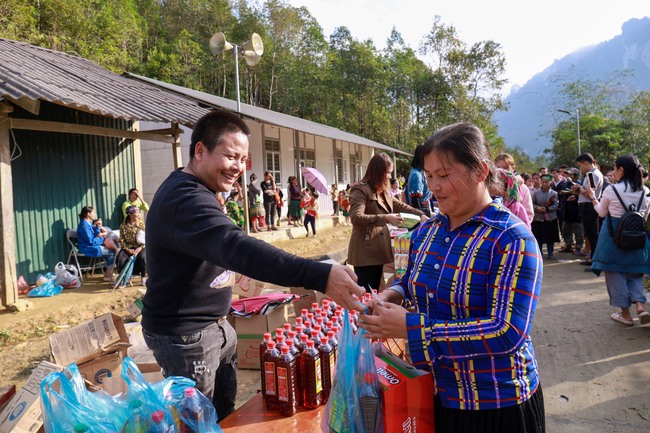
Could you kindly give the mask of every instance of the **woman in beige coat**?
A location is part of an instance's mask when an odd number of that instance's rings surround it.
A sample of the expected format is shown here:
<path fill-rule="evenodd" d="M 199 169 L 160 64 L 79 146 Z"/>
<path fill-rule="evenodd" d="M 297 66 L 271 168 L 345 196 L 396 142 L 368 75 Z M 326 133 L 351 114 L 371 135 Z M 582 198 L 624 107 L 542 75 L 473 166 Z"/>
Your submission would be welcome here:
<path fill-rule="evenodd" d="M 392 263 L 394 259 L 390 236 L 387 224 L 397 225 L 403 220 L 398 212 L 406 212 L 420 216 L 424 222 L 427 218 L 423 212 L 400 201 L 390 194 L 390 182 L 393 166 L 390 157 L 382 152 L 373 156 L 369 162 L 366 173 L 361 182 L 352 187 L 350 193 L 350 216 L 353 228 L 348 249 L 348 264 L 354 265 L 354 271 L 358 278 L 358 284 L 363 287 L 379 290 L 384 264 Z"/>

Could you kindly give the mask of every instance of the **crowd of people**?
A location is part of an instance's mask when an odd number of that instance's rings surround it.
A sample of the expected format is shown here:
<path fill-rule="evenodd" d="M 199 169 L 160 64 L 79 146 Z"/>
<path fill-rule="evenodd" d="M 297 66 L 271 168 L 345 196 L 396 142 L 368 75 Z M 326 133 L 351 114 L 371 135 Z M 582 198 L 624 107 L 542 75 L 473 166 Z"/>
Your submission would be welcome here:
<path fill-rule="evenodd" d="M 192 137 L 189 165 L 173 172 L 158 189 L 151 208 L 131 190 L 124 208 L 125 222 L 120 228 L 123 246 L 119 252 L 112 250 L 92 208 L 85 206 L 80 215 L 79 240 L 85 251 L 120 267 L 130 255 L 142 256 L 140 274 L 150 276 L 143 302 L 143 335 L 165 375 L 188 376 L 213 403 L 221 420 L 233 411 L 236 392 L 236 334 L 225 319 L 230 306 L 235 272 L 277 285 L 303 287 L 324 292 L 342 306 L 362 312 L 359 322 L 369 339 L 405 338 L 413 365 L 433 373 L 436 432 L 507 432 L 540 433 L 545 431 L 544 399 L 531 333 L 542 282 L 544 260 L 556 260 L 556 251 L 581 257 L 586 270 L 604 274 L 611 305 L 618 309 L 610 318 L 623 326 L 633 326 L 635 314 L 642 324 L 650 323 L 642 277 L 650 271 L 650 241 L 631 250 L 620 242 L 617 229 L 629 209 L 642 212 L 647 220 L 650 199 L 646 172 L 634 155 L 619 156 L 611 168 L 600 167 L 588 152 L 568 164 L 531 173 L 518 173 L 513 156 L 504 153 L 493 159 L 484 133 L 472 123 L 458 123 L 441 128 L 415 149 L 408 178 L 393 175 L 393 160 L 384 153 L 374 154 L 361 181 L 340 190 L 335 183 L 328 190 L 335 215 L 341 215 L 352 228 L 346 266 L 326 264 L 291 255 L 244 233 L 243 204 L 248 203 L 252 231 L 277 230 L 284 207 L 286 220 L 292 226 L 304 226 L 307 236 L 315 236 L 320 194 L 311 187 L 300 187 L 297 176 L 288 177 L 287 201 L 272 173 L 266 172 L 259 187 L 255 173 L 250 176 L 246 198 L 239 180 L 247 159 L 249 128 L 238 116 L 216 110 L 197 121 Z M 405 275 L 382 287 L 383 267 L 394 260 L 388 226 L 401 224 L 404 212 L 421 217 L 412 233 Z M 142 245 L 134 238 L 144 227 L 139 210 L 148 210 L 146 240 Z M 358 303 L 358 297 L 371 290 L 380 293 L 365 307 Z"/>

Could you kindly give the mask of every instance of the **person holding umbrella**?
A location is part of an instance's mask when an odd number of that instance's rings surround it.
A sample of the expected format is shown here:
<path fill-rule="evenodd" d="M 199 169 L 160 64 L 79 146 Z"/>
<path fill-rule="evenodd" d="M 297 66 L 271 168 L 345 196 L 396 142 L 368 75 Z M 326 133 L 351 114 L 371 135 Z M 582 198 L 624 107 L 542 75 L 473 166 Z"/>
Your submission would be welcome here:
<path fill-rule="evenodd" d="M 394 262 L 390 235 L 387 224 L 397 225 L 403 220 L 398 212 L 406 212 L 420 216 L 423 222 L 427 219 L 425 213 L 402 202 L 390 194 L 390 182 L 393 166 L 390 157 L 384 153 L 377 153 L 369 161 L 367 170 L 362 180 L 350 189 L 350 216 L 353 227 L 348 250 L 348 264 L 354 265 L 354 271 L 358 278 L 359 285 L 379 290 L 381 281 L 383 277 L 383 265 Z"/>

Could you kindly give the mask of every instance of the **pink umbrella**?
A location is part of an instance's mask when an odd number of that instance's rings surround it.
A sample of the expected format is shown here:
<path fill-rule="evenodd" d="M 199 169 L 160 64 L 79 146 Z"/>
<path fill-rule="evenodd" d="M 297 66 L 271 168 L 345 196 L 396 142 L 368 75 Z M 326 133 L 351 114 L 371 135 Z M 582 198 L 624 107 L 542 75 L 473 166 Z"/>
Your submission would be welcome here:
<path fill-rule="evenodd" d="M 310 167 L 301 167 L 301 172 L 308 184 L 310 184 L 314 189 L 322 194 L 328 194 L 328 185 L 326 180 L 324 176 L 321 172 L 314 168 Z"/>

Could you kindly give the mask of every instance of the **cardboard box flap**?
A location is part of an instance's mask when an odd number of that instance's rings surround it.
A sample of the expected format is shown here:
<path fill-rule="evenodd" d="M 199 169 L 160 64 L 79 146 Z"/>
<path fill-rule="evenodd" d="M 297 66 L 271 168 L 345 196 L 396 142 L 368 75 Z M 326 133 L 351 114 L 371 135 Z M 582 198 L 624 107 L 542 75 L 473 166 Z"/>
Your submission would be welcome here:
<path fill-rule="evenodd" d="M 98 357 L 104 354 L 127 348 L 129 344 L 129 338 L 121 318 L 113 313 L 107 313 L 55 334 L 50 337 L 50 343 L 53 359 L 58 365 L 68 365 L 73 362 L 80 364 Z"/>
<path fill-rule="evenodd" d="M 42 416 L 40 400 L 40 385 L 43 379 L 48 375 L 54 372 L 64 370 L 61 366 L 50 363 L 46 361 L 42 361 L 33 372 L 30 377 L 20 390 L 14 395 L 0 414 L 0 433 L 33 433 L 42 427 Z"/>

